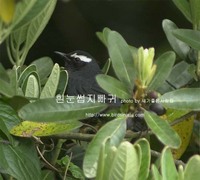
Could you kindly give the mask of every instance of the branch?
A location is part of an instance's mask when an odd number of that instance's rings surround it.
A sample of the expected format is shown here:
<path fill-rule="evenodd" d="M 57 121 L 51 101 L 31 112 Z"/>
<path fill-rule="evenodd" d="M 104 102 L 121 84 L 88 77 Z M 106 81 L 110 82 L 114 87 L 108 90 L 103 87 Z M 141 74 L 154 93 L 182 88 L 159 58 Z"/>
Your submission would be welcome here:
<path fill-rule="evenodd" d="M 76 140 L 89 142 L 94 138 L 95 134 L 91 134 L 77 133 L 68 133 L 66 134 L 60 134 L 52 136 L 51 137 L 51 138 L 58 139 L 72 139 Z M 148 132 L 127 132 L 125 136 L 125 138 L 133 138 L 142 137 L 148 134 L 146 133 Z"/>

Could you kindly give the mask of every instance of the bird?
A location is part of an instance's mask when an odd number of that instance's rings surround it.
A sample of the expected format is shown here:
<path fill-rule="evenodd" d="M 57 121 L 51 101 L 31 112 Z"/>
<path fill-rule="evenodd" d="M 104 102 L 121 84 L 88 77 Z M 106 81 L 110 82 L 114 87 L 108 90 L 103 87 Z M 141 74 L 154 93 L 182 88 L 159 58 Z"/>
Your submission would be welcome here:
<path fill-rule="evenodd" d="M 74 96 L 83 95 L 87 96 L 90 94 L 94 95 L 103 94 L 109 94 L 99 86 L 97 82 L 95 77 L 99 74 L 103 74 L 96 60 L 93 56 L 86 52 L 81 50 L 77 50 L 66 54 L 66 53 L 61 52 L 57 51 L 54 52 L 57 54 L 64 60 L 64 66 L 67 71 L 69 76 L 68 83 L 66 91 L 66 94 L 70 96 Z"/>

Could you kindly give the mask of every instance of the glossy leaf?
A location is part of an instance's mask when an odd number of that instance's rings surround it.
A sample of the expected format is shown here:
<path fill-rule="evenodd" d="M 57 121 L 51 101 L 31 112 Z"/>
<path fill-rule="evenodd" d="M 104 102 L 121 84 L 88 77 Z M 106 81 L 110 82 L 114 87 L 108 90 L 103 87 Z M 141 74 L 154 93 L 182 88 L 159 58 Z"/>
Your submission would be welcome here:
<path fill-rule="evenodd" d="M 123 83 L 116 79 L 110 76 L 102 74 L 96 76 L 96 79 L 98 83 L 105 91 L 109 93 L 117 96 L 118 98 L 125 99 L 131 98 L 132 95 Z"/>
<path fill-rule="evenodd" d="M 51 73 L 48 79 L 48 80 L 45 85 L 43 89 L 42 90 L 40 97 L 41 99 L 44 98 L 50 98 L 55 96 L 57 88 L 59 83 L 60 73 L 60 68 L 58 64 L 55 64 Z"/>
<path fill-rule="evenodd" d="M 178 176 L 178 175 L 172 154 L 169 148 L 167 147 L 166 146 L 162 152 L 161 159 L 161 171 L 163 178 L 163 180 L 177 180 Z"/>
<path fill-rule="evenodd" d="M 0 115 L 1 121 L 2 119 L 8 130 L 9 130 L 14 126 L 18 124 L 21 121 L 17 115 L 15 110 L 10 106 L 6 103 L 0 100 Z"/>
<path fill-rule="evenodd" d="M 144 138 L 142 138 L 135 142 L 137 143 L 134 144 L 138 144 L 140 146 L 141 152 L 141 161 L 140 159 L 141 163 L 139 164 L 141 164 L 138 177 L 138 180 L 142 180 L 147 179 L 148 175 L 149 177 L 150 158 L 151 160 L 150 147 L 149 142 Z"/>
<path fill-rule="evenodd" d="M 190 75 L 189 70 L 190 65 L 187 63 L 183 61 L 180 61 L 182 62 L 176 64 L 173 68 L 168 78 L 167 79 L 168 82 L 173 85 L 173 87 L 177 88 L 178 89 L 188 84 L 187 83 L 192 80 L 192 76 Z"/>
<path fill-rule="evenodd" d="M 192 22 L 191 11 L 189 2 L 186 0 L 172 0 L 179 10 L 181 11 L 188 21 Z"/>
<path fill-rule="evenodd" d="M 110 144 L 110 137 L 107 137 L 101 144 L 98 160 L 96 176 L 96 180 L 101 180 L 108 179 L 109 174 L 109 170 L 106 166 L 106 163 L 109 162 L 111 163 L 109 163 L 111 166 L 114 155 L 115 157 L 116 148 L 115 146 L 111 147 Z"/>
<path fill-rule="evenodd" d="M 49 20 L 51 15 L 53 12 L 56 2 L 56 0 L 43 0 L 40 4 L 38 0 L 36 6 L 40 9 L 39 13 L 35 14 L 36 16 L 29 22 L 20 28 L 11 33 L 11 34 L 7 42 L 8 44 L 8 54 L 11 61 L 16 63 L 18 65 L 23 65 L 28 52 L 39 36 L 43 30 Z"/>
<path fill-rule="evenodd" d="M 184 180 L 184 173 L 183 166 L 181 165 L 179 165 L 178 170 L 178 179 L 180 180 Z"/>
<path fill-rule="evenodd" d="M 21 88 L 22 91 L 25 97 L 25 93 L 27 93 L 28 89 L 27 88 L 31 88 L 31 89 L 29 89 L 30 91 L 34 90 L 32 88 L 33 87 L 32 85 L 29 87 L 28 87 L 28 83 L 30 83 L 30 78 L 28 77 L 33 77 L 31 78 L 35 77 L 34 78 L 37 82 L 38 85 L 35 86 L 38 86 L 38 91 L 37 93 L 39 96 L 41 89 L 40 83 L 38 75 L 36 71 L 32 71 L 34 72 L 31 72 L 31 74 L 28 74 L 30 75 L 26 77 L 21 86 L 20 88 L 19 86 L 18 89 Z M 34 94 L 36 93 L 34 92 L 28 92 L 33 95 Z M 33 80 L 32 78 L 31 81 Z M 19 93 L 18 95 L 20 95 Z"/>
<path fill-rule="evenodd" d="M 0 90 L 0 94 L 2 94 L 8 97 L 11 97 L 15 95 L 15 89 L 12 88 L 10 83 L 7 82 L 1 79 L 0 80 L 0 85 L 1 83 Z"/>
<path fill-rule="evenodd" d="M 0 32 L 0 45 L 7 37 L 20 21 L 22 21 L 22 19 L 26 16 L 33 6 L 37 0 L 24 0 L 22 1 L 21 2 L 16 4 L 15 8 L 15 12 L 13 17 L 12 24 L 11 22 L 8 26 L 7 24 L 6 31 L 2 26 L 0 30 L 1 34 Z M 2 11 L 1 9 L 1 12 L 5 11 L 5 9 L 2 5 L 1 4 L 1 8 L 3 8 L 4 10 Z M 6 1 L 8 0 L 2 0 L 5 1 L 7 3 Z M 8 13 L 7 11 L 6 13 Z"/>
<path fill-rule="evenodd" d="M 112 31 L 110 29 L 106 27 L 107 28 L 104 28 L 102 32 L 97 32 L 96 34 L 100 41 L 107 47 L 108 43 L 107 40 L 108 34 Z"/>
<path fill-rule="evenodd" d="M 181 88 L 183 89 L 174 90 L 176 91 L 169 92 L 165 94 L 160 97 L 159 96 L 159 101 L 161 102 L 164 107 L 174 109 L 180 110 L 199 111 L 200 109 L 200 102 L 199 104 L 200 98 L 200 88 Z"/>
<path fill-rule="evenodd" d="M 189 52 L 190 48 L 187 44 L 178 39 L 174 36 L 173 31 L 174 30 L 178 29 L 178 26 L 177 28 L 176 24 L 171 21 L 167 19 L 165 19 L 164 21 L 163 19 L 162 25 L 163 29 L 170 44 L 176 53 L 178 54 L 181 59 L 186 59 Z"/>
<path fill-rule="evenodd" d="M 110 57 L 106 62 L 103 68 L 102 69 L 102 73 L 104 74 L 108 74 L 109 68 L 110 70 L 111 62 Z"/>
<path fill-rule="evenodd" d="M 68 79 L 68 72 L 65 70 L 61 70 L 60 72 L 60 76 L 58 85 L 57 89 L 56 94 L 64 95 L 65 92 L 67 87 Z"/>
<path fill-rule="evenodd" d="M 182 156 L 189 144 L 191 139 L 191 136 L 193 132 L 194 119 L 194 115 L 190 115 L 192 116 L 185 118 L 185 120 L 174 125 L 172 125 L 172 127 L 178 134 L 181 139 L 181 146 L 177 149 L 171 149 L 174 159 L 178 159 Z M 167 111 L 165 115 L 163 117 L 165 120 L 166 118 L 168 122 L 173 123 L 173 121 L 189 113 L 189 111 L 178 110 L 172 109 L 167 109 Z"/>
<path fill-rule="evenodd" d="M 193 25 L 195 28 L 199 28 L 200 26 L 200 5 L 199 0 L 190 0 L 190 3 L 191 13 Z"/>
<path fill-rule="evenodd" d="M 48 57 L 43 57 L 41 58 L 40 58 L 36 60 L 34 60 L 31 64 L 35 65 L 36 66 L 36 70 L 39 76 L 41 83 L 41 84 L 45 84 L 43 83 L 46 82 L 47 78 L 50 74 L 53 68 L 53 64 L 54 66 L 52 59 Z"/>
<path fill-rule="evenodd" d="M 187 44 L 193 48 L 197 50 L 200 50 L 200 32 L 195 30 L 187 29 L 176 29 L 178 30 L 173 30 L 173 34 L 179 39 Z"/>
<path fill-rule="evenodd" d="M 66 133 L 75 129 L 81 126 L 82 123 L 78 121 L 72 121 L 71 120 L 67 121 L 63 122 L 65 123 L 55 122 L 50 123 L 38 122 L 24 121 L 18 125 L 12 128 L 10 131 L 11 134 L 17 136 L 23 137 L 42 136 L 48 136 L 62 133 Z"/>
<path fill-rule="evenodd" d="M 179 136 L 178 135 L 170 126 L 168 122 L 162 119 L 158 116 L 153 113 L 151 113 L 147 111 L 145 111 L 144 116 L 146 122 L 148 126 L 160 141 L 164 144 L 168 146 L 173 148 L 177 148 L 181 145 L 181 141 Z"/>
<path fill-rule="evenodd" d="M 198 155 L 194 155 L 194 156 L 190 158 L 186 165 L 184 173 L 184 179 L 187 180 L 198 179 L 196 178 L 200 177 L 200 170 L 199 172 L 200 164 L 200 156 Z"/>
<path fill-rule="evenodd" d="M 153 177 L 154 180 L 162 180 L 162 176 L 160 175 L 159 171 L 155 165 L 153 163 L 151 170 Z"/>
<path fill-rule="evenodd" d="M 2 64 L 0 62 L 0 80 L 4 80 L 4 81 L 9 83 L 10 80 L 5 68 L 4 68 Z"/>
<path fill-rule="evenodd" d="M 131 52 L 128 45 L 121 35 L 118 33 L 114 31 L 110 31 L 108 34 L 107 40 L 108 46 L 109 55 L 111 59 L 113 67 L 117 77 L 118 77 L 120 81 L 126 85 L 129 90 L 132 90 L 133 88 L 135 73 L 133 59 Z"/>
<path fill-rule="evenodd" d="M 102 103 L 91 103 L 93 102 L 78 103 L 74 98 L 74 102 L 70 103 L 64 102 L 60 103 L 59 104 L 55 98 L 52 98 L 48 99 L 42 99 L 26 105 L 21 108 L 18 113 L 20 117 L 24 120 L 27 120 L 37 122 L 54 122 L 72 120 L 78 120 L 86 118 L 88 118 L 88 113 L 94 114 L 99 112 L 107 107 L 107 105 Z"/>
<path fill-rule="evenodd" d="M 34 65 L 28 65 L 30 66 L 26 67 L 20 75 L 18 81 L 18 86 L 20 86 L 21 88 L 22 85 L 33 72 L 36 72 L 36 66 Z"/>
<path fill-rule="evenodd" d="M 19 22 L 15 28 L 15 30 L 16 30 L 25 25 L 29 23 L 35 18 L 36 18 L 40 15 L 38 14 L 44 11 L 43 10 L 47 4 L 47 1 L 45 0 L 46 1 L 35 0 L 35 2 L 32 7 L 29 11 L 27 15 L 25 15 L 23 19 Z M 18 13 L 23 13 L 21 12 L 23 9 L 23 7 L 20 7 L 20 12 Z M 28 6 L 27 3 L 26 1 L 26 6 Z M 25 9 L 24 9 L 25 11 L 27 10 Z M 47 11 L 46 13 L 48 13 Z"/>
<path fill-rule="evenodd" d="M 169 75 L 171 71 L 175 61 L 175 54 L 172 52 L 167 52 L 165 53 L 158 58 L 155 63 L 157 67 L 156 70 L 156 72 L 148 88 L 148 89 L 152 90 L 156 90 L 158 87 L 162 85 Z"/>
<path fill-rule="evenodd" d="M 11 134 L 10 136 L 9 130 L 8 130 L 4 121 L 2 118 L 1 114 L 0 117 L 0 132 L 1 132 L 6 136 L 9 141 L 9 142 L 13 144 L 13 140 Z"/>
<path fill-rule="evenodd" d="M 30 140 L 25 140 L 25 138 L 22 142 L 18 142 L 17 146 L 13 146 L 5 144 L 1 144 L 0 149 L 0 172 L 3 173 L 8 174 L 13 177 L 17 179 L 27 180 L 30 179 L 41 179 L 40 162 L 36 151 L 35 146 Z"/>
<path fill-rule="evenodd" d="M 7 71 L 10 79 L 10 84 L 12 89 L 14 90 L 15 94 L 15 95 L 19 95 L 17 94 L 18 88 L 18 83 L 17 82 L 18 78 L 19 74 L 18 76 L 20 69 L 20 67 L 18 67 L 14 66 L 12 69 Z"/>
<path fill-rule="evenodd" d="M 99 156 L 101 146 L 103 141 L 109 137 L 110 137 L 110 145 L 118 147 L 119 145 L 122 141 L 125 135 L 126 129 L 126 122 L 123 117 L 119 118 L 118 118 L 107 123 L 100 129 L 91 142 L 88 146 L 86 151 L 85 156 L 83 163 L 83 169 L 85 176 L 89 178 L 93 178 L 96 176 L 97 168 L 97 164 Z"/>
<path fill-rule="evenodd" d="M 26 97 L 34 98 L 38 98 L 40 93 L 40 89 L 39 85 L 38 80 L 34 75 L 30 75 L 28 78 L 26 87 L 25 96 Z"/>
<path fill-rule="evenodd" d="M 5 99 L 5 103 L 7 103 L 7 105 L 11 106 L 16 112 L 23 106 L 29 103 L 29 100 L 23 96 L 12 96 L 14 97 Z"/>
<path fill-rule="evenodd" d="M 115 153 L 115 155 L 113 161 L 111 165 L 107 162 L 106 165 L 110 170 L 109 179 L 120 180 L 124 179 L 125 180 L 132 180 L 133 178 L 138 179 L 140 159 L 138 154 L 134 146 L 130 143 L 126 141 L 124 142 L 122 142 Z"/>

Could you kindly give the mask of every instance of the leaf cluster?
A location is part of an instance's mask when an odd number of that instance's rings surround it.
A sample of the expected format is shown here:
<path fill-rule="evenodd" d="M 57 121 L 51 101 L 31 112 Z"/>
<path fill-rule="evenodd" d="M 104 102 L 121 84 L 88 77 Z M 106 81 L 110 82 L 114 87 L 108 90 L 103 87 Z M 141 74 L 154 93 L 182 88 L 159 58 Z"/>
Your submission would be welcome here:
<path fill-rule="evenodd" d="M 42 57 L 34 61 L 30 65 L 25 65 L 26 56 L 50 19 L 56 4 L 56 0 L 22 0 L 18 2 L 1 0 L 4 6 L 0 6 L 0 44 L 5 40 L 9 59 L 13 65 L 13 69 L 5 69 L 1 63 L 0 66 L 0 179 L 51 179 L 55 178 L 64 179 L 83 179 L 87 178 L 124 180 L 135 179 L 195 179 L 199 177 L 200 157 L 196 155 L 187 160 L 187 164 L 177 160 L 184 152 L 188 146 L 193 132 L 195 142 L 199 147 L 199 120 L 194 121 L 194 117 L 198 117 L 200 109 L 200 90 L 199 86 L 200 72 L 200 24 L 200 13 L 199 8 L 200 4 L 198 0 L 186 1 L 172 0 L 184 15 L 193 25 L 193 29 L 179 29 L 173 21 L 163 20 L 163 29 L 173 50 L 164 53 L 156 59 L 150 59 L 144 63 L 147 52 L 155 53 L 153 49 L 136 48 L 128 44 L 119 33 L 108 28 L 104 28 L 102 32 L 97 32 L 98 37 L 108 50 L 109 58 L 102 71 L 103 73 L 96 76 L 96 80 L 103 89 L 110 94 L 116 95 L 122 103 L 115 110 L 106 112 L 112 118 L 104 119 L 92 119 L 92 124 L 86 114 L 100 115 L 107 107 L 107 103 L 91 102 L 85 97 L 85 103 L 78 103 L 78 97 L 68 97 L 65 93 L 68 82 L 68 72 L 55 63 L 48 57 Z M 132 132 L 128 135 L 127 115 L 133 115 L 132 119 L 134 123 L 134 116 L 139 110 L 144 116 L 144 122 L 147 127 L 147 132 L 141 132 L 143 138 L 139 137 L 137 132 Z M 149 107 L 152 102 L 152 98 L 148 103 L 148 92 L 155 92 L 160 95 L 154 100 L 166 109 L 166 113 L 162 116 L 150 111 Z M 81 136 L 92 135 L 94 139 L 88 144 L 82 141 L 78 142 L 73 133 Z M 139 74 L 149 78 L 146 86 L 141 86 Z M 75 166 L 75 157 L 80 155 L 84 166 Z M 1 11 L 2 7 L 10 7 L 9 11 Z M 162 147 L 154 152 L 155 144 Z M 114 71 L 114 76 L 110 74 L 111 67 Z M 70 139 L 65 137 L 71 132 Z M 151 71 L 151 67 L 154 67 L 155 72 Z M 73 148 L 69 147 L 71 143 Z"/>

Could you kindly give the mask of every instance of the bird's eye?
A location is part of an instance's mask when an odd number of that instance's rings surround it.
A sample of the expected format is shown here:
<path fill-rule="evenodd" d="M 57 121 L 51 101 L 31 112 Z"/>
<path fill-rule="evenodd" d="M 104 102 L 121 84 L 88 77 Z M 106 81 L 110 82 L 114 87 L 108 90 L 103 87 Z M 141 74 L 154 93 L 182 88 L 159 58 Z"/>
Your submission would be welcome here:
<path fill-rule="evenodd" d="M 81 61 L 80 60 L 80 59 L 76 57 L 75 60 L 77 62 Z"/>

